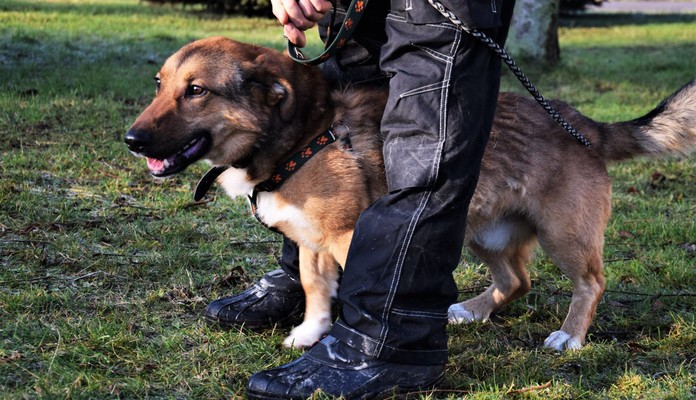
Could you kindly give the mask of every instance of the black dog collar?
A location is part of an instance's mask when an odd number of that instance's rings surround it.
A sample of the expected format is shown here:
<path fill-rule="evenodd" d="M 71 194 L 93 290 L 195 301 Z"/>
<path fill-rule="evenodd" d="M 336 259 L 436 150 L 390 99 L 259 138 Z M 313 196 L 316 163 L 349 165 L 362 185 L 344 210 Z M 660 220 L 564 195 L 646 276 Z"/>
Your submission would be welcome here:
<path fill-rule="evenodd" d="M 274 191 L 284 183 L 292 174 L 298 170 L 312 157 L 323 148 L 336 141 L 336 136 L 330 128 L 316 137 L 303 149 L 289 158 L 279 165 L 269 179 L 262 182 L 255 186 L 254 192 L 250 198 L 252 201 L 252 209 L 255 215 L 256 203 L 255 205 L 256 193 Z M 231 166 L 215 166 L 208 171 L 200 180 L 197 185 L 194 194 L 194 201 L 200 201 L 210 189 L 220 175 Z"/>

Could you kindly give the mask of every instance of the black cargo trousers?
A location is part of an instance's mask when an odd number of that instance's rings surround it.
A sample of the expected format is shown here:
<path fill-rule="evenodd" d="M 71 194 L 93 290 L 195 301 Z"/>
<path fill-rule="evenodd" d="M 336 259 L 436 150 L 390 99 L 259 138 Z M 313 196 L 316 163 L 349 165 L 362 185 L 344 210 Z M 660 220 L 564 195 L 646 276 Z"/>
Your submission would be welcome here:
<path fill-rule="evenodd" d="M 461 258 L 468 207 L 477 182 L 481 161 L 493 120 L 499 87 L 500 62 L 496 55 L 476 39 L 454 26 L 424 0 L 373 0 L 368 6 L 358 29 L 343 51 L 324 65 L 325 76 L 339 84 L 348 81 L 354 84 L 388 84 L 389 96 L 381 127 L 384 141 L 384 156 L 389 192 L 363 212 L 357 223 L 338 294 L 342 312 L 330 332 L 333 336 L 365 354 L 393 362 L 412 364 L 444 364 L 447 360 L 447 308 L 458 299 L 452 273 Z M 445 0 L 444 4 L 469 26 L 485 32 L 502 46 L 505 40 L 515 0 Z M 281 265 L 286 272 L 298 277 L 297 246 L 285 239 Z M 346 11 L 339 9 L 335 24 L 340 24 Z M 326 34 L 329 17 L 320 26 L 320 33 Z"/>

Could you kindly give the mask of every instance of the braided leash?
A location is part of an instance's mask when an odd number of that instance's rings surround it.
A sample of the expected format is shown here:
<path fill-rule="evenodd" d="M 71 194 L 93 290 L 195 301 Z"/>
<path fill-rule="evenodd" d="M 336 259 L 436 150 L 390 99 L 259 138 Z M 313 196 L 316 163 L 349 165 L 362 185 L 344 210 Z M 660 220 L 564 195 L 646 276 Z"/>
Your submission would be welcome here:
<path fill-rule="evenodd" d="M 509 54 L 487 35 L 480 31 L 467 28 L 462 21 L 442 4 L 436 0 L 428 0 L 428 2 L 444 16 L 461 29 L 479 40 L 497 54 L 500 58 L 509 68 L 532 96 L 549 114 L 562 128 L 582 144 L 587 147 L 591 147 L 590 142 L 580 133 L 574 128 L 554 109 L 529 80 L 516 64 Z"/>

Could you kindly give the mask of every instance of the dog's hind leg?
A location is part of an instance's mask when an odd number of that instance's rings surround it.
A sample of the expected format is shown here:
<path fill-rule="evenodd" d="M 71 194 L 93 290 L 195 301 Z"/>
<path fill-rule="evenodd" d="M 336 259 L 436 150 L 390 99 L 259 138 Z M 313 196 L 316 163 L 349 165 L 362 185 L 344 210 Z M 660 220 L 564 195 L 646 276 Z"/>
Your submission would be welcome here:
<path fill-rule="evenodd" d="M 549 235 L 540 232 L 540 243 L 547 253 L 556 264 L 572 282 L 573 286 L 572 298 L 567 316 L 560 330 L 551 333 L 545 341 L 543 346 L 560 351 L 568 349 L 580 349 L 585 342 L 585 337 L 594 316 L 597 307 L 605 288 L 605 280 L 603 274 L 602 249 L 603 241 L 603 225 L 598 225 L 598 232 L 590 233 L 586 231 L 584 235 L 572 235 L 564 237 L 560 235 Z M 565 226 L 563 230 L 568 231 Z"/>
<path fill-rule="evenodd" d="M 611 191 L 609 179 L 599 174 L 594 174 L 596 181 L 584 187 L 577 184 L 572 209 L 567 209 L 569 203 L 564 203 L 565 212 L 550 212 L 542 216 L 543 220 L 538 231 L 538 236 L 541 246 L 553 261 L 572 282 L 573 288 L 568 314 L 560 330 L 554 332 L 544 341 L 544 346 L 560 351 L 567 349 L 578 349 L 583 346 L 587 332 L 605 288 L 605 280 L 603 274 L 603 255 L 604 231 L 611 213 Z M 546 210 L 560 210 L 562 205 L 549 203 Z"/>
<path fill-rule="evenodd" d="M 491 273 L 492 283 L 483 293 L 472 299 L 450 306 L 448 316 L 450 323 L 466 323 L 474 321 L 486 321 L 490 315 L 498 310 L 506 304 L 524 295 L 529 291 L 531 284 L 525 267 L 531 257 L 531 253 L 536 245 L 535 237 L 532 229 L 522 221 L 500 221 L 488 229 L 484 229 L 469 245 L 473 252 L 487 264 Z"/>
<path fill-rule="evenodd" d="M 310 346 L 320 339 L 322 335 L 329 330 L 332 322 L 331 309 L 331 299 L 336 296 L 338 285 L 338 267 L 334 258 L 331 254 L 315 252 L 300 245 L 300 278 L 306 297 L 306 305 L 304 321 L 292 330 L 288 337 L 283 342 L 285 347 L 301 348 Z"/>

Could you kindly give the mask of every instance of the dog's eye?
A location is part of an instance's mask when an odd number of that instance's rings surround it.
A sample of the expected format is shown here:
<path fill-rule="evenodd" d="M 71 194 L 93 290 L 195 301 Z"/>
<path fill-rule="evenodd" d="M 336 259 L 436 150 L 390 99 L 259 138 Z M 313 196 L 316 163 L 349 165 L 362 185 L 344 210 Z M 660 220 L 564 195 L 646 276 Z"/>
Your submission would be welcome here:
<path fill-rule="evenodd" d="M 160 78 L 156 77 L 154 78 L 156 85 L 156 91 L 159 91 L 161 85 L 161 81 Z"/>
<path fill-rule="evenodd" d="M 186 93 L 186 97 L 197 97 L 205 95 L 207 93 L 207 89 L 203 87 L 196 85 L 190 85 L 187 89 Z"/>

